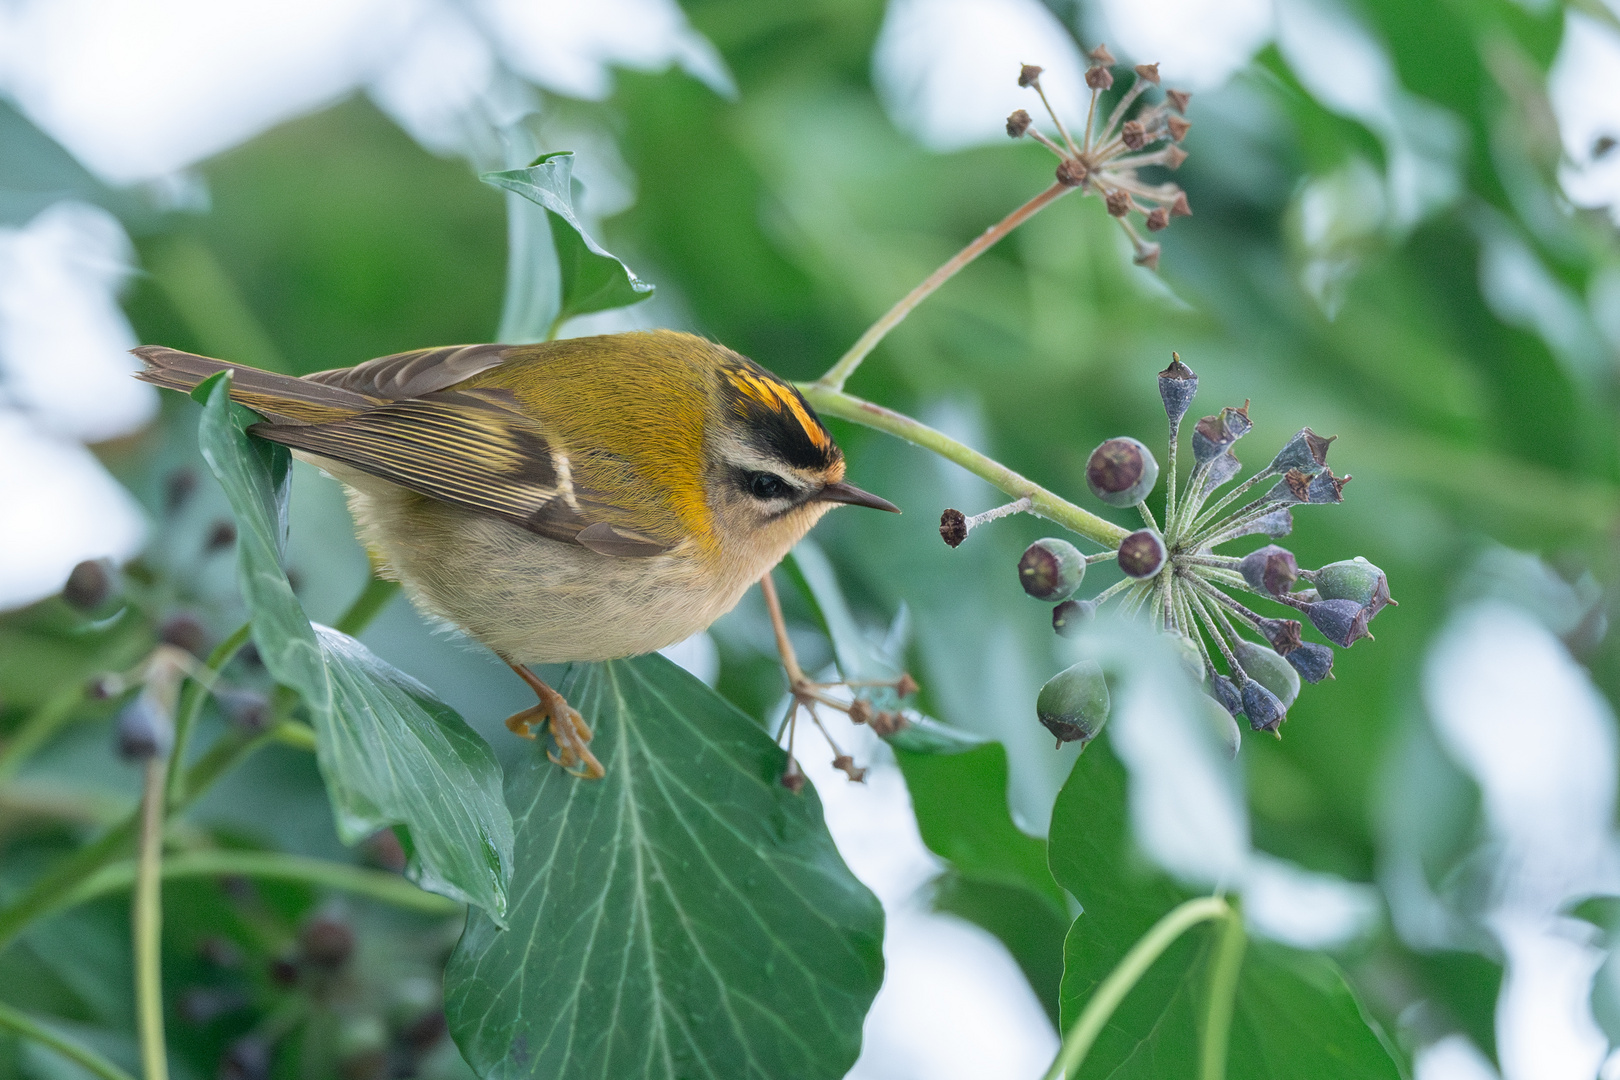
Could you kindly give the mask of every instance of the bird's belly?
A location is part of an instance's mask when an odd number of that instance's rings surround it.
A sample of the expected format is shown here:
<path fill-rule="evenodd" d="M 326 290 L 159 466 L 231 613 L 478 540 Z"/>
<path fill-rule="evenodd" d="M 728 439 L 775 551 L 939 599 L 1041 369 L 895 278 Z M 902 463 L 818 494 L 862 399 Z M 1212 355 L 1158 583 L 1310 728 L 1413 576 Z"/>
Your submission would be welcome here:
<path fill-rule="evenodd" d="M 401 584 L 419 609 L 452 623 L 503 656 L 517 663 L 552 663 L 611 659 L 659 650 L 703 630 L 737 603 L 752 579 L 747 575 L 715 575 L 704 558 L 677 553 L 644 558 L 605 556 L 579 546 L 544 538 L 505 521 L 430 500 L 388 485 L 351 486 L 351 508 L 363 541 Z"/>

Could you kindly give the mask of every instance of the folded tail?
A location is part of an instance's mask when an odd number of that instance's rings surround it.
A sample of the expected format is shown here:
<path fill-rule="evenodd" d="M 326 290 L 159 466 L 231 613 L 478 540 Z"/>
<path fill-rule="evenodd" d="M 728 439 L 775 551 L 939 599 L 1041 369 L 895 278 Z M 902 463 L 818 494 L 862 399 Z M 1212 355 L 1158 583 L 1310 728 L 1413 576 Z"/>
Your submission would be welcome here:
<path fill-rule="evenodd" d="M 344 419 L 382 404 L 380 400 L 345 389 L 159 346 L 144 346 L 131 350 L 147 364 L 145 370 L 136 374 L 139 379 L 168 389 L 189 392 L 213 374 L 227 369 L 232 372 L 230 396 L 233 400 L 265 416 L 274 424 L 306 425 Z"/>

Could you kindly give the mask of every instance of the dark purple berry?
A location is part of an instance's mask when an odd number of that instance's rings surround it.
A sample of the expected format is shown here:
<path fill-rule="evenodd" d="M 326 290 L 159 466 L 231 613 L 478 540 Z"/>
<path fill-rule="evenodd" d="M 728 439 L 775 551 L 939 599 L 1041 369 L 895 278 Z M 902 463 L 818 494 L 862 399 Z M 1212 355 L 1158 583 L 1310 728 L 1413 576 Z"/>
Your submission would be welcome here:
<path fill-rule="evenodd" d="M 99 609 L 114 593 L 114 575 L 109 562 L 102 559 L 84 560 L 73 567 L 61 592 L 62 599 L 77 610 L 88 612 Z"/>
<path fill-rule="evenodd" d="M 1020 583 L 1027 594 L 1041 601 L 1055 602 L 1067 599 L 1080 585 L 1085 575 L 1086 559 L 1072 544 L 1057 538 L 1044 538 L 1030 545 L 1023 554 L 1018 564 Z"/>
<path fill-rule="evenodd" d="M 1142 529 L 1128 535 L 1121 543 L 1117 556 L 1118 565 L 1127 576 L 1142 579 L 1151 578 L 1160 572 L 1167 558 L 1167 551 L 1162 537 L 1153 529 Z"/>
<path fill-rule="evenodd" d="M 1117 507 L 1129 507 L 1140 503 L 1153 488 L 1159 474 L 1159 468 L 1151 452 L 1140 441 L 1126 437 L 1116 437 L 1103 442 L 1091 454 L 1087 462 L 1086 479 L 1092 493 L 1106 504 Z"/>
<path fill-rule="evenodd" d="M 1294 435 L 1276 456 L 1270 466 L 1271 471 L 1282 472 L 1292 469 L 1299 469 L 1308 472 L 1315 472 L 1325 465 L 1329 446 L 1338 436 L 1323 437 L 1317 435 L 1307 426 Z"/>
<path fill-rule="evenodd" d="M 116 732 L 118 754 L 127 761 L 142 761 L 168 755 L 173 743 L 173 719 L 162 703 L 150 692 L 142 692 L 118 713 Z"/>
<path fill-rule="evenodd" d="M 1286 717 L 1286 711 L 1276 696 L 1256 679 L 1252 678 L 1245 681 L 1241 689 L 1243 712 L 1248 716 L 1252 730 L 1275 732 Z"/>
<path fill-rule="evenodd" d="M 1078 636 L 1085 624 L 1095 617 L 1097 606 L 1093 601 L 1069 599 L 1053 607 L 1052 620 L 1054 630 L 1059 636 L 1072 637 Z"/>
<path fill-rule="evenodd" d="M 300 956 L 305 963 L 318 969 L 335 970 L 343 966 L 353 954 L 355 943 L 354 931 L 346 922 L 331 916 L 317 916 L 305 924 L 299 935 Z"/>
<path fill-rule="evenodd" d="M 1309 604 L 1306 608 L 1306 613 L 1313 626 L 1333 643 L 1347 649 L 1356 641 L 1364 637 L 1372 637 L 1367 629 L 1368 613 L 1369 609 L 1351 600 L 1331 599 Z"/>
<path fill-rule="evenodd" d="M 1317 643 L 1303 643 L 1287 654 L 1285 658 L 1306 681 L 1314 684 L 1322 681 L 1330 676 L 1334 658 L 1333 650 Z"/>
<path fill-rule="evenodd" d="M 197 614 L 186 611 L 179 611 L 168 616 L 159 627 L 159 639 L 165 643 L 182 649 L 199 658 L 207 656 L 209 635 L 206 627 Z"/>
<path fill-rule="evenodd" d="M 1298 565 L 1292 553 L 1276 545 L 1267 545 L 1245 556 L 1240 563 L 1239 570 L 1251 588 L 1277 596 L 1290 592 L 1299 575 Z"/>

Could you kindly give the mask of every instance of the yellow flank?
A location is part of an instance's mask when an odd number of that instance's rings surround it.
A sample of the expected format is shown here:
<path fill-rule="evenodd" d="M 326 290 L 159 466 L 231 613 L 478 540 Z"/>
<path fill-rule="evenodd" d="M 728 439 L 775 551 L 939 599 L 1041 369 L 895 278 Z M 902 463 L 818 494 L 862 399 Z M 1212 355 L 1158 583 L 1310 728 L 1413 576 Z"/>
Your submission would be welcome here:
<path fill-rule="evenodd" d="M 727 373 L 733 385 L 743 394 L 776 412 L 788 411 L 796 419 L 814 445 L 824 450 L 830 447 L 830 439 L 825 430 L 809 414 L 797 395 L 790 387 L 770 377 L 765 377 L 743 368 L 732 368 Z"/>
<path fill-rule="evenodd" d="M 563 340 L 513 349 L 508 361 L 460 385 L 467 388 L 499 388 L 512 392 L 528 414 L 536 419 L 555 448 L 567 456 L 572 482 L 582 502 L 596 493 L 611 493 L 612 505 L 591 508 L 592 517 L 632 530 L 674 548 L 689 537 L 709 555 L 720 550 L 704 489 L 704 435 L 708 420 L 713 370 L 723 362 L 734 362 L 735 354 L 697 336 L 669 331 Z M 531 377 L 534 364 L 545 367 L 544 378 Z"/>

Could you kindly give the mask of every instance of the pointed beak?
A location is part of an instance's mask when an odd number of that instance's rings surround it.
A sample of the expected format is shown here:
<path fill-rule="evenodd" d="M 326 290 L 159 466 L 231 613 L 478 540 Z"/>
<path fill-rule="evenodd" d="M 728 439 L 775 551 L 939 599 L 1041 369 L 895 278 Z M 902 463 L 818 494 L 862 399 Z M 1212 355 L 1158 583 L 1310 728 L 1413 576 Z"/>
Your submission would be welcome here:
<path fill-rule="evenodd" d="M 817 497 L 818 501 L 823 501 L 861 506 L 897 513 L 901 513 L 901 509 L 888 501 L 845 482 L 838 482 L 825 485 Z"/>

